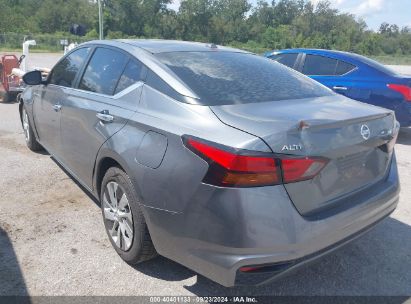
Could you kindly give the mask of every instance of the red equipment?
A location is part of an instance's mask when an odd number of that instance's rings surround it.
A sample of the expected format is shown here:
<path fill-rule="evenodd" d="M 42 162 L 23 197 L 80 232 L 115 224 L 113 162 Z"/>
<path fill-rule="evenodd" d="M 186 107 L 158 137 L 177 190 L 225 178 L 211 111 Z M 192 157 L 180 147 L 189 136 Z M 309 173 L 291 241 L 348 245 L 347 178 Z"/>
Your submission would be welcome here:
<path fill-rule="evenodd" d="M 7 102 L 15 100 L 17 95 L 23 91 L 23 86 L 22 79 L 16 75 L 12 75 L 12 68 L 19 68 L 20 63 L 22 58 L 20 56 L 20 60 L 14 55 L 4 55 L 0 57 L 0 102 Z"/>

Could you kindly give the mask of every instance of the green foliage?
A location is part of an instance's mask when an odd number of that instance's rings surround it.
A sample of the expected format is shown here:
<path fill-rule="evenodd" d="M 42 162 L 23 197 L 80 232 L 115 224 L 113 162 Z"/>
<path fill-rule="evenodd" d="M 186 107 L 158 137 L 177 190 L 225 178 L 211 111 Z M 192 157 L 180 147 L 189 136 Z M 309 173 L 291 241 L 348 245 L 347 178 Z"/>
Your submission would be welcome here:
<path fill-rule="evenodd" d="M 231 47 L 232 47 L 245 50 L 251 52 L 258 54 L 262 54 L 272 49 L 268 48 L 262 47 L 262 45 L 257 42 L 252 40 L 249 40 L 245 43 L 237 42 L 233 42 L 228 45 Z"/>
<path fill-rule="evenodd" d="M 368 30 L 365 22 L 351 14 L 341 13 L 330 6 L 330 2 L 323 0 L 314 5 L 309 0 L 259 0 L 253 8 L 249 0 L 182 0 L 178 13 L 168 8 L 172 0 L 102 0 L 104 8 L 104 33 L 106 38 L 111 39 L 140 37 L 189 40 L 210 42 L 242 48 L 258 53 L 268 50 L 299 47 L 322 48 L 356 52 L 367 55 L 411 55 L 411 28 L 405 27 L 401 29 L 395 24 L 383 23 L 378 32 Z M 97 0 L 0 0 L 0 47 L 20 48 L 25 35 L 37 39 L 38 48 L 61 49 L 60 38 L 80 42 L 98 38 L 98 11 Z M 70 25 L 75 23 L 85 25 L 88 33 L 82 38 L 70 36 L 68 32 Z"/>
<path fill-rule="evenodd" d="M 84 37 L 78 37 L 67 33 L 57 32 L 53 34 L 33 34 L 27 35 L 16 33 L 0 33 L 0 49 L 6 49 L 21 50 L 23 41 L 25 40 L 32 39 L 36 40 L 36 46 L 31 46 L 30 49 L 32 51 L 40 50 L 51 51 L 56 52 L 61 51 L 65 48 L 61 44 L 61 40 L 67 40 L 68 43 L 76 42 L 81 43 L 91 39 Z"/>
<path fill-rule="evenodd" d="M 87 32 L 87 34 L 85 36 L 86 39 L 90 39 L 91 40 L 100 38 L 99 37 L 99 35 L 96 29 L 92 29 L 91 31 Z"/>
<path fill-rule="evenodd" d="M 275 28 L 269 26 L 265 31 L 262 36 L 262 43 L 264 47 L 271 49 L 277 49 L 292 48 L 295 40 L 293 36 L 292 28 L 288 25 L 280 25 Z"/>

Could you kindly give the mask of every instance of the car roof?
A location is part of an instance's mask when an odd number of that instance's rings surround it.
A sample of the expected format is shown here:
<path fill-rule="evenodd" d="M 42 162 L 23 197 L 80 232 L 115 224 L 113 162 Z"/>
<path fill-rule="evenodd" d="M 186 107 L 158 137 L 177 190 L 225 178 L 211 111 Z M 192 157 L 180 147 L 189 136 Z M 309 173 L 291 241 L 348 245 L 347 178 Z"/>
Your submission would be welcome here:
<path fill-rule="evenodd" d="M 365 57 L 357 54 L 348 52 L 333 50 L 320 49 L 298 48 L 294 48 L 296 49 L 291 49 L 275 50 L 271 52 L 266 53 L 266 56 L 275 55 L 273 54 L 280 53 L 305 53 L 309 54 L 326 55 L 343 60 L 361 62 L 363 63 Z"/>
<path fill-rule="evenodd" d="M 389 76 L 398 76 L 398 73 L 384 66 L 376 61 L 361 55 L 353 53 L 341 51 L 333 50 L 318 49 L 300 48 L 291 49 L 275 50 L 274 51 L 265 53 L 266 57 L 277 54 L 294 53 L 301 53 L 317 55 L 321 55 L 325 56 L 339 60 L 345 61 L 352 64 L 374 70 Z"/>
<path fill-rule="evenodd" d="M 171 40 L 149 39 L 120 39 L 118 40 L 96 40 L 83 43 L 78 47 L 90 45 L 99 46 L 106 46 L 117 47 L 126 51 L 135 56 L 144 64 L 172 87 L 177 92 L 185 96 L 198 99 L 199 97 L 167 67 L 156 58 L 155 54 L 171 52 L 217 52 L 250 53 L 248 52 L 232 48 L 203 43 Z"/>
<path fill-rule="evenodd" d="M 171 52 L 210 52 L 218 50 L 219 51 L 231 52 L 250 53 L 245 51 L 233 48 L 217 45 L 210 43 L 193 42 L 185 41 L 172 40 L 150 39 L 121 39 L 117 40 L 113 40 L 121 43 L 125 43 L 142 49 L 153 54 Z"/>

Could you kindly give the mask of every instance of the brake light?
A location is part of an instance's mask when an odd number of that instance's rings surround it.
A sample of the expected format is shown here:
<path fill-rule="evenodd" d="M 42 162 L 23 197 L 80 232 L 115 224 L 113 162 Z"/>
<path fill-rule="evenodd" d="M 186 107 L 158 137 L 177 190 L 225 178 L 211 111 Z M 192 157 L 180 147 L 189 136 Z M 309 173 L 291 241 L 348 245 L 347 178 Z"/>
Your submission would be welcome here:
<path fill-rule="evenodd" d="M 276 157 L 271 153 L 258 153 L 230 148 L 190 137 L 184 136 L 183 141 L 186 147 L 209 163 L 209 169 L 202 182 L 214 185 L 226 187 L 252 187 L 272 185 L 295 182 L 310 179 L 317 175 L 326 164 L 327 160 L 323 158 L 312 158 L 308 157 L 298 158 L 295 157 L 291 158 L 286 156 L 282 157 Z"/>
<path fill-rule="evenodd" d="M 284 183 L 290 183 L 298 181 L 306 180 L 311 179 L 317 175 L 322 169 L 326 164 L 328 160 L 321 158 L 310 158 L 306 157 L 304 158 L 294 158 L 282 159 L 281 163 L 283 174 L 283 179 Z"/>
<path fill-rule="evenodd" d="M 246 267 L 241 267 L 239 270 L 242 272 L 254 272 L 259 270 L 263 267 L 258 267 L 244 266 Z"/>
<path fill-rule="evenodd" d="M 279 166 L 276 160 L 271 157 L 256 155 L 242 155 L 233 150 L 229 151 L 190 137 L 185 139 L 185 143 L 188 148 L 208 162 L 210 166 L 207 174 L 204 179 L 204 182 L 215 185 L 229 187 L 237 186 L 238 187 L 246 187 L 270 185 L 274 185 L 280 183 L 281 179 Z"/>
<path fill-rule="evenodd" d="M 391 89 L 402 94 L 404 97 L 406 101 L 411 102 L 411 87 L 410 87 L 406 85 L 390 84 L 386 85 Z"/>

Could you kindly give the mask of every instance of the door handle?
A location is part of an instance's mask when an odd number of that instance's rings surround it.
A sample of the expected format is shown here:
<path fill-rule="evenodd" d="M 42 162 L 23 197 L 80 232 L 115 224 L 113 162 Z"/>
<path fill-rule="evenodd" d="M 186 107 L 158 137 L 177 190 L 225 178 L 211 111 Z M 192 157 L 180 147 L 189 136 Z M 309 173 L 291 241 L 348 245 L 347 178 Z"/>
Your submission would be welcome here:
<path fill-rule="evenodd" d="M 334 90 L 347 91 L 349 89 L 347 87 L 341 86 L 334 86 L 333 89 Z"/>
<path fill-rule="evenodd" d="M 111 115 L 110 115 L 108 110 L 104 110 L 96 114 L 97 118 L 101 120 L 99 121 L 106 122 L 112 122 L 114 119 L 115 118 Z"/>
<path fill-rule="evenodd" d="M 62 106 L 59 104 L 55 104 L 52 106 L 55 111 L 57 112 L 61 110 Z"/>

